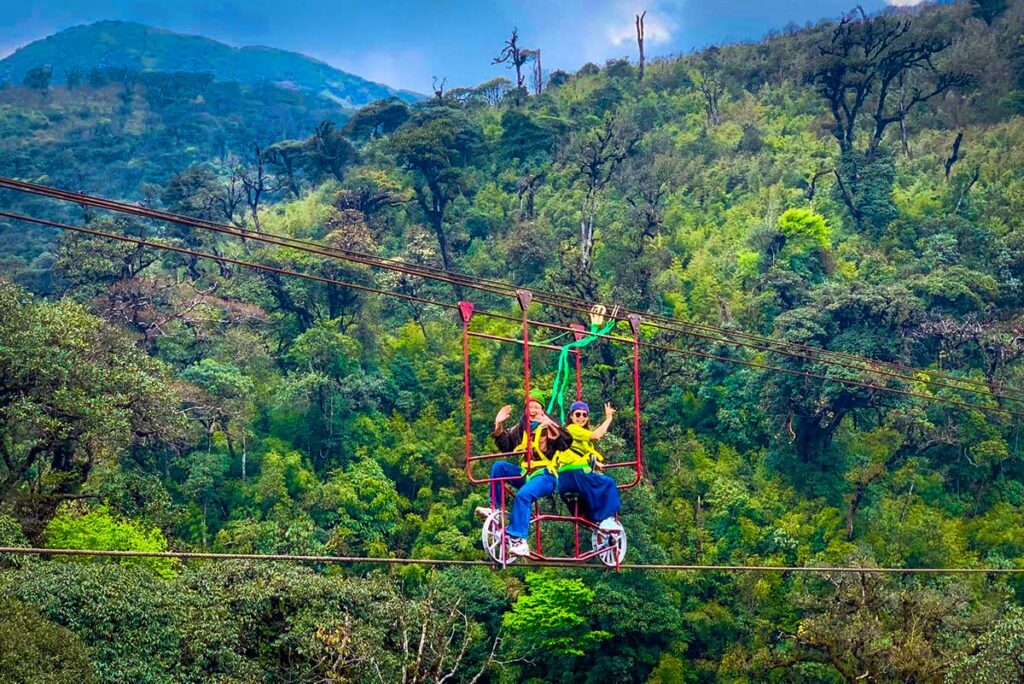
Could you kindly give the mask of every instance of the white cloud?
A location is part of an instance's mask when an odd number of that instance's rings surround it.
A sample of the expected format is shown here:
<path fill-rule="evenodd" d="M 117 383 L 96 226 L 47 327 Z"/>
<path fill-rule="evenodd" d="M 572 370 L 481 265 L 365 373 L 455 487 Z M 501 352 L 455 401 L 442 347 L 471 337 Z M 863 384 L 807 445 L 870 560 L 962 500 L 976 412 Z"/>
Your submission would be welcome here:
<path fill-rule="evenodd" d="M 605 34 L 609 43 L 616 46 L 635 41 L 636 37 L 635 16 L 645 11 L 641 3 L 629 2 L 620 2 L 613 5 L 614 10 L 605 25 Z M 665 14 L 656 9 L 647 9 L 644 24 L 645 42 L 651 44 L 666 43 L 671 40 L 673 34 L 677 27 L 676 22 Z M 648 1 L 647 5 L 653 4 Z"/>

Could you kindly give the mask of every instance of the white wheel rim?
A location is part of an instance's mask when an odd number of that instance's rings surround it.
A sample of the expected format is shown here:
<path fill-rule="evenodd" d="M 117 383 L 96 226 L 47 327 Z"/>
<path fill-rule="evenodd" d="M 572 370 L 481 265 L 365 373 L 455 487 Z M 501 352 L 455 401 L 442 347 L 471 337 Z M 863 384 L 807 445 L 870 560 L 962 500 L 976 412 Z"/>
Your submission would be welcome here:
<path fill-rule="evenodd" d="M 626 555 L 627 547 L 627 540 L 624 530 L 614 531 L 599 530 L 592 533 L 591 540 L 593 549 L 603 548 L 608 546 L 607 550 L 600 553 L 598 557 L 603 564 L 610 567 L 615 567 L 621 563 Z"/>
<path fill-rule="evenodd" d="M 499 509 L 490 514 L 484 522 L 481 535 L 483 548 L 492 560 L 504 566 L 517 561 L 518 557 L 507 553 L 507 536 L 504 532 L 504 517 Z M 501 544 L 504 539 L 506 541 L 506 545 Z"/>

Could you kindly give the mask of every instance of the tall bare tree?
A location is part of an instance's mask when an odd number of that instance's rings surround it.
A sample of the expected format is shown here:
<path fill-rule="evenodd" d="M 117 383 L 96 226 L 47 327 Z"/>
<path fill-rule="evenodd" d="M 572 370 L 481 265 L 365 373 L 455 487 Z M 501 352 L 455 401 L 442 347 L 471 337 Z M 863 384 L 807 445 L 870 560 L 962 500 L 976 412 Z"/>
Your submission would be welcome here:
<path fill-rule="evenodd" d="M 522 73 L 522 67 L 530 56 L 530 51 L 521 49 L 518 44 L 518 29 L 514 28 L 510 38 L 505 43 L 505 45 L 497 57 L 493 58 L 491 65 L 505 63 L 509 64 L 515 69 L 516 75 L 516 101 L 517 105 L 522 103 L 522 97 L 525 91 L 525 78 Z"/>
<path fill-rule="evenodd" d="M 700 91 L 704 101 L 704 107 L 709 125 L 716 126 L 721 123 L 720 106 L 720 100 L 725 91 L 725 84 L 719 73 L 720 69 L 718 61 L 718 49 L 712 46 L 705 54 L 691 73 L 692 80 Z"/>
<path fill-rule="evenodd" d="M 644 76 L 645 64 L 644 39 L 645 37 L 644 22 L 646 10 L 637 16 L 635 22 L 639 54 L 638 73 L 638 81 L 642 81 Z"/>
<path fill-rule="evenodd" d="M 954 88 L 970 87 L 976 79 L 972 74 L 939 69 L 935 59 L 952 44 L 950 36 L 923 31 L 913 33 L 911 19 L 895 16 L 868 17 L 859 7 L 841 19 L 818 50 L 818 58 L 805 77 L 826 102 L 833 119 L 832 133 L 839 146 L 841 154 L 836 174 L 837 195 L 846 206 L 858 227 L 882 228 L 895 215 L 889 198 L 894 176 L 893 164 L 884 145 L 886 129 L 893 123 L 903 124 L 909 113 L 916 107 Z M 861 132 L 870 136 L 866 144 L 860 143 Z"/>
<path fill-rule="evenodd" d="M 258 232 L 262 231 L 259 215 L 259 208 L 266 195 L 276 192 L 287 186 L 287 181 L 283 181 L 270 172 L 268 168 L 268 159 L 266 150 L 258 144 L 254 144 L 250 155 L 245 164 L 239 166 L 236 172 L 237 178 L 241 183 L 254 229 Z"/>
<path fill-rule="evenodd" d="M 623 163 L 633 152 L 640 138 L 639 130 L 633 121 L 621 115 L 613 117 L 610 113 L 606 113 L 602 123 L 590 132 L 579 137 L 569 148 L 576 177 L 583 187 L 584 197 L 581 206 L 580 225 L 579 266 L 580 272 L 588 272 L 591 266 L 594 237 L 595 219 L 602 190 L 612 182 Z"/>
<path fill-rule="evenodd" d="M 447 80 L 446 77 L 439 78 L 434 75 L 432 85 L 432 90 L 439 103 L 444 100 L 444 92 Z"/>
<path fill-rule="evenodd" d="M 917 35 L 911 33 L 911 20 L 888 16 L 868 17 L 860 7 L 840 20 L 827 42 L 819 47 L 820 59 L 808 74 L 807 79 L 827 102 L 834 121 L 833 134 L 844 153 L 853 151 L 862 115 L 867 112 L 871 137 L 867 147 L 869 159 L 877 154 L 887 127 L 903 120 L 914 107 L 942 94 L 952 88 L 969 86 L 976 80 L 971 74 L 939 70 L 933 60 L 951 45 L 951 37 L 931 34 Z M 901 102 L 892 104 L 891 97 L 906 82 L 908 91 Z"/>

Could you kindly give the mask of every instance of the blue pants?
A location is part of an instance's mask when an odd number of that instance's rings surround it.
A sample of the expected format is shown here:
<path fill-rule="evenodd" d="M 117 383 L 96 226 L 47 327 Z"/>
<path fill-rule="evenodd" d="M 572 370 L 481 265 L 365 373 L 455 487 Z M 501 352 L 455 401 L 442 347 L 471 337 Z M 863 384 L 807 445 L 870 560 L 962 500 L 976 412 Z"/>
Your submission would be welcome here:
<path fill-rule="evenodd" d="M 515 479 L 505 481 L 518 491 L 514 498 L 507 533 L 510 537 L 523 538 L 528 536 L 532 505 L 538 500 L 555 492 L 557 488 L 557 480 L 550 472 L 545 470 L 527 480 L 521 473 L 521 467 L 505 461 L 497 461 L 492 466 L 490 473 L 491 478 L 519 476 Z M 501 492 L 502 482 L 492 482 L 490 487 L 491 503 L 493 508 L 499 508 L 501 504 Z"/>
<path fill-rule="evenodd" d="M 620 494 L 615 480 L 608 476 L 594 472 L 586 472 L 582 470 L 568 470 L 560 472 L 557 479 L 560 492 L 575 492 L 579 494 L 585 505 L 587 518 L 594 522 L 599 522 L 618 513 L 621 503 Z"/>

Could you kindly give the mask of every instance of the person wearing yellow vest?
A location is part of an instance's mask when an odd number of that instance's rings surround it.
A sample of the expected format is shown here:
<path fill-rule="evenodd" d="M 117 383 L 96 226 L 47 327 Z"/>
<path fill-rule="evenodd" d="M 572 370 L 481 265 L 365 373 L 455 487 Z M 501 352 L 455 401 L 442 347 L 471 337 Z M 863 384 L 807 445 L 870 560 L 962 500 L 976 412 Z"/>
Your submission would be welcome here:
<path fill-rule="evenodd" d="M 605 404 L 605 414 L 603 422 L 591 430 L 589 406 L 585 402 L 577 401 L 571 405 L 569 413 L 570 421 L 565 430 L 573 437 L 570 448 L 555 455 L 559 493 L 575 492 L 579 494 L 584 503 L 584 515 L 590 520 L 597 523 L 602 530 L 610 531 L 622 529 L 615 517 L 620 509 L 621 501 L 617 484 L 613 478 L 592 470 L 603 468 L 603 457 L 593 444 L 605 435 L 616 412 L 609 402 Z"/>
<path fill-rule="evenodd" d="M 503 406 L 496 415 L 492 437 L 501 452 L 525 451 L 528 437 L 532 436 L 532 452 L 529 464 L 524 454 L 519 465 L 504 461 L 495 461 L 489 474 L 493 478 L 516 478 L 504 481 L 517 490 L 506 531 L 509 538 L 509 554 L 528 557 L 530 551 L 526 538 L 528 534 L 532 507 L 534 502 L 555 492 L 557 488 L 554 456 L 571 447 L 573 439 L 568 430 L 545 413 L 540 401 L 531 396 L 527 413 L 511 430 L 503 427 L 513 411 L 511 405 Z M 486 518 L 501 505 L 501 489 L 504 482 L 492 482 L 490 489 L 491 507 L 478 507 L 475 512 L 480 518 Z"/>

